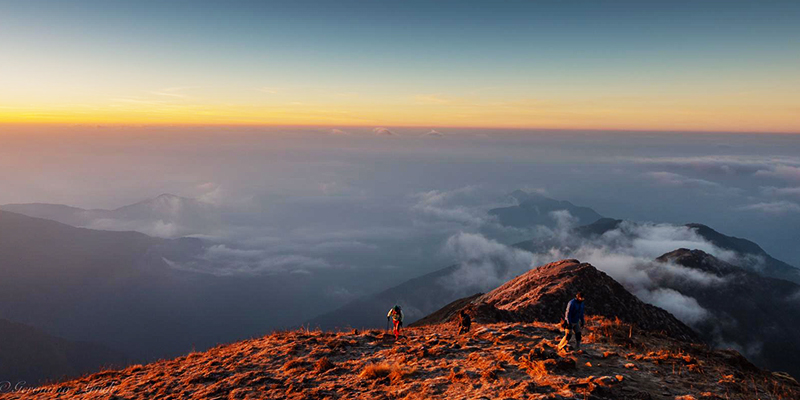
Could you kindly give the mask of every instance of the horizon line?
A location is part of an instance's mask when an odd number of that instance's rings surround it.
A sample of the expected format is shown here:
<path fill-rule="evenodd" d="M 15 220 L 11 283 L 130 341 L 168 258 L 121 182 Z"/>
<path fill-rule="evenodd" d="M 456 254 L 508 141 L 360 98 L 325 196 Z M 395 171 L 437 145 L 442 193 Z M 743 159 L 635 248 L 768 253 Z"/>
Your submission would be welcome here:
<path fill-rule="evenodd" d="M 430 125 L 386 125 L 378 124 L 362 125 L 292 124 L 210 123 L 125 123 L 121 122 L 103 123 L 89 123 L 43 122 L 0 122 L 0 127 L 31 127 L 42 126 L 68 128 L 84 127 L 98 129 L 131 128 L 212 128 L 220 127 L 235 128 L 296 128 L 325 129 L 329 130 L 342 128 L 361 129 L 379 128 L 416 129 L 430 130 L 444 129 L 481 130 L 488 129 L 506 131 L 558 132 L 615 133 L 644 133 L 667 134 L 716 134 L 771 135 L 800 135 L 800 131 L 778 131 L 766 130 L 762 131 L 744 130 L 708 130 L 700 129 L 696 130 L 640 129 L 622 128 L 618 129 L 608 128 L 585 128 L 502 126 Z M 0 135 L 9 133 L 0 131 Z"/>

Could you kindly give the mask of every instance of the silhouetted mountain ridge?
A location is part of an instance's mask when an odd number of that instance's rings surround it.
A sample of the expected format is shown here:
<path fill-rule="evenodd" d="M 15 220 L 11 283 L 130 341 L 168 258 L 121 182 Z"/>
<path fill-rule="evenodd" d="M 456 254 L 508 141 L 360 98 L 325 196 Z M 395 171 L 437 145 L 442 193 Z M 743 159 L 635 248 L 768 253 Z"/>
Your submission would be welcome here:
<path fill-rule="evenodd" d="M 0 209 L 37 218 L 48 219 L 77 227 L 86 227 L 94 229 L 121 231 L 133 230 L 159 237 L 177 237 L 193 233 L 202 227 L 211 225 L 216 219 L 214 206 L 198 200 L 166 193 L 155 197 L 113 209 L 87 209 L 57 204 L 35 203 L 1 205 Z"/>
<path fill-rule="evenodd" d="M 197 238 L 164 239 L 151 237 L 138 232 L 108 231 L 79 228 L 53 221 L 0 210 L 0 273 L 0 317 L 35 327 L 67 340 L 92 342 L 123 351 L 134 361 L 144 361 L 186 353 L 193 348 L 204 349 L 217 343 L 251 336 L 270 329 L 297 323 L 297 316 L 286 313 L 284 299 L 311 296 L 310 289 L 305 287 L 306 279 L 295 274 L 269 275 L 236 275 L 218 276 L 175 267 L 169 263 L 209 262 L 203 258 L 207 244 Z M 310 313 L 311 304 L 298 304 L 295 309 Z"/>
<path fill-rule="evenodd" d="M 707 316 L 693 326 L 707 342 L 719 347 L 734 347 L 759 365 L 774 370 L 786 371 L 800 377 L 800 369 L 796 361 L 800 351 L 800 341 L 795 334 L 800 326 L 800 285 L 790 281 L 762 276 L 747 269 L 730 264 L 700 250 L 679 249 L 657 258 L 660 262 L 671 263 L 710 274 L 721 279 L 711 284 L 703 284 L 691 279 L 682 279 L 663 277 L 657 280 L 657 284 L 695 299 L 701 307 L 707 311 Z"/>
<path fill-rule="evenodd" d="M 489 215 L 495 216 L 502 225 L 517 227 L 530 227 L 538 225 L 549 226 L 555 226 L 557 222 L 552 213 L 559 211 L 567 211 L 572 217 L 576 219 L 578 224 L 588 224 L 604 217 L 588 207 L 577 206 L 568 201 L 553 199 L 537 193 L 529 193 L 521 190 L 517 190 L 508 195 L 517 201 L 519 205 L 492 209 L 488 211 Z"/>
<path fill-rule="evenodd" d="M 0 376 L 5 381 L 17 383 L 23 381 L 30 385 L 38 384 L 48 380 L 73 377 L 105 367 L 126 365 L 129 359 L 124 354 L 95 343 L 71 341 L 50 335 L 36 328 L 2 319 L 0 319 Z"/>
<path fill-rule="evenodd" d="M 732 252 L 737 256 L 735 264 L 764 276 L 788 280 L 800 284 L 800 269 L 771 256 L 757 244 L 749 240 L 723 234 L 706 225 L 698 223 L 690 223 L 683 226 L 690 228 L 698 235 L 720 249 Z M 616 229 L 625 221 L 620 219 L 603 218 L 591 224 L 578 227 L 572 230 L 574 234 L 587 238 L 599 236 Z M 526 246 L 530 246 L 529 242 Z"/>

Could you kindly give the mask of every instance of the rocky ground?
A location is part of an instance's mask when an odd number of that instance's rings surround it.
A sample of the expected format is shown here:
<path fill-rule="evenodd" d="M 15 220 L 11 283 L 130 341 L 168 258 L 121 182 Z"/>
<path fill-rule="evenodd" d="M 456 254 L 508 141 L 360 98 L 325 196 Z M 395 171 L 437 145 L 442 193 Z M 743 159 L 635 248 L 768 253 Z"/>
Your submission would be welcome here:
<path fill-rule="evenodd" d="M 561 334 L 556 325 L 539 323 L 506 323 L 475 325 L 470 333 L 458 335 L 453 324 L 433 325 L 406 329 L 400 341 L 384 331 L 347 332 L 299 331 L 277 332 L 264 337 L 221 346 L 175 359 L 98 373 L 81 378 L 34 389 L 0 394 L 3 399 L 35 398 L 40 399 L 186 399 L 190 398 L 271 399 L 415 399 L 426 398 L 473 399 L 800 399 L 800 386 L 790 377 L 759 370 L 734 351 L 711 351 L 703 345 L 671 339 L 663 334 L 642 332 L 620 321 L 597 317 L 589 319 L 583 352 L 556 352 L 554 347 Z"/>

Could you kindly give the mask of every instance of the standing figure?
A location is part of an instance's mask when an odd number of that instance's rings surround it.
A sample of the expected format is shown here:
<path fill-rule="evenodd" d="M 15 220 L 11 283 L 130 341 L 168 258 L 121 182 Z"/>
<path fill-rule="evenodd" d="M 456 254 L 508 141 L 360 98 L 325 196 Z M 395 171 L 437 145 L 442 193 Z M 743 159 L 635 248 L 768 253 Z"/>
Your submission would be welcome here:
<path fill-rule="evenodd" d="M 460 314 L 459 325 L 460 329 L 459 330 L 459 334 L 461 334 L 465 333 L 469 331 L 471 327 L 471 319 L 469 315 L 467 314 L 466 310 L 461 310 Z"/>
<path fill-rule="evenodd" d="M 393 331 L 397 340 L 399 339 L 400 329 L 402 326 L 404 316 L 402 311 L 399 305 L 395 305 L 394 307 L 390 309 L 387 315 L 387 320 L 391 319 L 393 322 Z"/>
<path fill-rule="evenodd" d="M 567 305 L 564 321 L 565 323 L 565 335 L 559 344 L 558 349 L 560 350 L 566 347 L 573 333 L 575 334 L 576 345 L 575 349 L 579 351 L 581 344 L 581 328 L 585 325 L 584 312 L 584 297 L 582 292 L 578 292 L 574 299 L 570 300 Z"/>

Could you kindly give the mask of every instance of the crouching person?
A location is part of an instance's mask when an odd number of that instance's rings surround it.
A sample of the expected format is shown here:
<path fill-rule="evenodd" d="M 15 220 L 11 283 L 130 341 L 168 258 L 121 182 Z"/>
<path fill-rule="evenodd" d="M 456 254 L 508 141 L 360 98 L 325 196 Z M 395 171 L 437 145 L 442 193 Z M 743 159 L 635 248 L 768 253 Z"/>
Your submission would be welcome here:
<path fill-rule="evenodd" d="M 460 312 L 459 325 L 459 334 L 463 334 L 469 332 L 469 331 L 471 327 L 471 318 L 464 309 Z"/>

